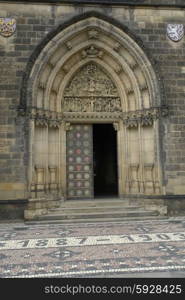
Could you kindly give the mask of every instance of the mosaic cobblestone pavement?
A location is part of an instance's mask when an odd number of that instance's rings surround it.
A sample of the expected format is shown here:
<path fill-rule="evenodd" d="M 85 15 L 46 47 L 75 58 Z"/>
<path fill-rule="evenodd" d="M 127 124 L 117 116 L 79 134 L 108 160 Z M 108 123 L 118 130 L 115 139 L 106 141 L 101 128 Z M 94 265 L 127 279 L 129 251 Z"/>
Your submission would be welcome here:
<path fill-rule="evenodd" d="M 151 273 L 158 272 L 158 274 L 165 272 L 181 272 L 185 275 L 185 219 L 172 218 L 167 220 L 153 221 L 114 223 L 83 224 L 63 225 L 58 224 L 54 225 L 25 225 L 24 223 L 0 224 L 0 278 L 13 277 L 99 277 L 110 277 L 134 274 L 139 277 L 143 273 Z"/>

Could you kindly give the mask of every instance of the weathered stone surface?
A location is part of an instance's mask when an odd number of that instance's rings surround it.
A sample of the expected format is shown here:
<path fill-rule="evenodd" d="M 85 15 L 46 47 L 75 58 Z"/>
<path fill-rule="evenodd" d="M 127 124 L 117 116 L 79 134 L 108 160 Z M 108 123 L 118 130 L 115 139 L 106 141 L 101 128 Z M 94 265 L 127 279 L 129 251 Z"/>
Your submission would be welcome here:
<path fill-rule="evenodd" d="M 30 196 L 28 192 L 29 130 L 26 118 L 18 116 L 17 111 L 20 101 L 23 86 L 22 81 L 23 77 L 27 76 L 27 64 L 32 58 L 33 53 L 39 54 L 35 49 L 40 46 L 46 37 L 48 43 L 57 27 L 71 22 L 72 18 L 81 18 L 81 14 L 96 12 L 101 14 L 102 18 L 107 17 L 115 24 L 119 23 L 130 34 L 136 38 L 136 42 L 141 46 L 157 67 L 156 69 L 164 87 L 161 91 L 163 101 L 169 108 L 169 117 L 161 120 L 160 144 L 159 142 L 160 154 L 159 159 L 162 171 L 161 178 L 163 193 L 176 195 L 185 194 L 185 120 L 184 89 L 185 83 L 184 75 L 185 69 L 185 41 L 184 37 L 180 42 L 173 42 L 166 36 L 166 27 L 168 23 L 174 23 L 185 24 L 185 9 L 180 7 L 185 1 L 155 1 L 158 7 L 119 6 L 107 6 L 88 4 L 80 4 L 76 5 L 58 2 L 57 6 L 47 3 L 43 4 L 34 2 L 23 5 L 20 1 L 16 3 L 0 2 L 1 17 L 11 16 L 16 18 L 17 26 L 15 34 L 8 38 L 0 37 L 0 115 L 0 165 L 1 169 L 0 176 L 0 199 L 4 200 L 13 199 L 26 199 Z M 168 8 L 164 9 L 159 6 L 164 4 L 176 5 L 177 9 Z M 153 4 L 153 1 L 140 1 L 140 4 Z M 129 4 L 134 1 L 116 1 Z M 176 204 L 173 204 L 173 211 Z"/>

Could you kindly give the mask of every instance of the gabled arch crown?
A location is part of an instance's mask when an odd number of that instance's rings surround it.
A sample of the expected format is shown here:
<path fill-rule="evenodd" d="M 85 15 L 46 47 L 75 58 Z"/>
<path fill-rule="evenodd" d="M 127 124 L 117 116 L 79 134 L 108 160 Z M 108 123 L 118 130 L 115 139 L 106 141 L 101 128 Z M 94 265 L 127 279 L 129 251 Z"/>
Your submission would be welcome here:
<path fill-rule="evenodd" d="M 91 61 L 99 65 L 105 69 L 117 87 L 122 103 L 123 112 L 127 112 L 152 108 L 162 105 L 159 91 L 160 89 L 157 78 L 151 63 L 141 47 L 128 34 L 118 27 L 111 24 L 107 21 L 94 16 L 89 16 L 87 18 L 77 21 L 64 29 L 53 37 L 46 45 L 36 60 L 30 74 L 28 88 L 31 92 L 31 96 L 28 100 L 28 106 L 53 111 L 60 113 L 61 109 L 62 94 L 64 90 L 77 68 L 81 67 Z"/>

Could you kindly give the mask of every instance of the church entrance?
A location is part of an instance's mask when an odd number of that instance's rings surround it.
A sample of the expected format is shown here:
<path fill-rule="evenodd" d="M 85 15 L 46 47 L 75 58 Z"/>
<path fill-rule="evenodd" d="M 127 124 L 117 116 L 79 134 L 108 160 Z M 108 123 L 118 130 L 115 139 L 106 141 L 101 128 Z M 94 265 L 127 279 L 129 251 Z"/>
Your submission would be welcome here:
<path fill-rule="evenodd" d="M 28 65 L 28 72 L 23 81 L 22 102 L 20 108 L 21 118 L 24 114 L 27 128 L 29 128 L 29 140 L 28 147 L 29 163 L 27 172 L 28 188 L 24 193 L 28 193 L 30 208 L 30 216 L 44 213 L 49 209 L 61 204 L 61 200 L 72 199 L 76 200 L 113 197 L 117 196 L 121 199 L 132 199 L 150 195 L 154 197 L 165 193 L 165 187 L 161 170 L 160 146 L 159 139 L 159 129 L 163 127 L 162 118 L 168 114 L 168 110 L 162 103 L 160 95 L 160 84 L 151 63 L 143 51 L 131 36 L 107 21 L 95 16 L 80 20 L 59 32 L 44 47 L 43 52 L 38 55 L 34 65 L 30 68 L 32 61 Z"/>
<path fill-rule="evenodd" d="M 118 195 L 117 165 L 117 144 L 116 140 L 117 136 L 113 126 L 113 124 L 72 124 L 70 131 L 67 132 L 67 180 L 67 199 L 91 199 L 95 197 L 109 197 Z"/>

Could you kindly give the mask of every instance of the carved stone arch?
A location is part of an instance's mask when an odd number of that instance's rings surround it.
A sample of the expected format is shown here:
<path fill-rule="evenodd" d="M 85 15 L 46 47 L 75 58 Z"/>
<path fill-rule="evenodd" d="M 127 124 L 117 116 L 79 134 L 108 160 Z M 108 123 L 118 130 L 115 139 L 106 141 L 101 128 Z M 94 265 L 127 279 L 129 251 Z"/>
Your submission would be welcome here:
<path fill-rule="evenodd" d="M 50 39 L 44 44 L 41 51 L 26 75 L 23 87 L 23 93 L 28 105 L 22 103 L 21 109 L 26 109 L 29 119 L 30 133 L 29 150 L 30 154 L 29 173 L 29 189 L 31 197 L 50 197 L 56 198 L 66 194 L 66 144 L 67 131 L 71 129 L 71 123 L 112 123 L 117 130 L 119 170 L 119 196 L 144 194 L 157 195 L 162 193 L 162 185 L 158 133 L 159 119 L 168 112 L 163 106 L 163 100 L 158 75 L 155 71 L 153 65 L 144 51 L 132 36 L 120 25 L 105 17 L 101 18 L 99 14 L 90 13 L 77 19 L 69 24 L 65 24 L 56 31 L 54 35 L 49 35 Z M 115 87 L 115 93 L 109 95 L 102 86 L 99 99 L 96 91 L 90 96 L 86 81 L 85 86 L 87 98 L 84 102 L 88 102 L 91 96 L 91 108 L 80 109 L 74 105 L 76 95 L 71 95 L 71 107 L 64 110 L 65 97 L 70 97 L 66 90 L 73 80 L 89 65 L 96 66 L 96 75 L 100 73 L 103 78 L 109 82 L 111 86 Z M 99 108 L 93 109 L 98 102 Z"/>
<path fill-rule="evenodd" d="M 61 32 L 56 38 L 56 41 L 52 41 L 50 48 L 50 56 L 47 52 L 48 61 L 45 65 L 41 65 L 39 78 L 35 82 L 33 89 L 35 92 L 34 99 L 36 96 L 37 89 L 45 90 L 43 92 L 39 91 L 39 98 L 41 93 L 43 93 L 44 102 L 48 93 L 47 87 L 55 74 L 59 73 L 61 77 L 61 81 L 65 79 L 61 75 L 63 71 L 66 72 L 66 68 L 69 69 L 70 65 L 69 61 L 77 63 L 80 58 L 75 56 L 80 56 L 80 52 L 86 43 L 87 45 L 91 43 L 90 47 L 100 44 L 99 39 L 104 42 L 104 54 L 102 58 L 104 61 L 104 56 L 107 63 L 112 63 L 118 71 L 116 72 L 125 72 L 125 77 L 123 80 L 123 86 L 128 79 L 129 83 L 127 85 L 128 93 L 134 92 L 135 101 L 138 101 L 137 106 L 135 103 L 136 109 L 144 108 L 146 105 L 151 106 L 157 101 L 156 94 L 152 89 L 152 84 L 156 81 L 155 78 L 150 78 L 147 74 L 150 64 L 140 49 L 141 54 L 137 62 L 137 58 L 138 46 L 133 43 L 128 36 L 124 37 L 124 33 L 121 34 L 117 28 L 110 32 L 110 27 L 105 22 L 91 18 L 88 23 L 91 23 L 91 26 L 87 26 L 87 22 L 83 21 L 71 26 L 70 31 L 70 35 L 68 30 L 64 31 L 60 39 Z M 98 35 L 93 38 L 93 42 L 87 42 L 86 40 L 91 39 L 87 36 L 94 32 Z M 142 99 L 144 94 L 147 94 L 148 100 L 148 104 L 145 105 Z M 48 109 L 46 103 L 43 103 L 44 108 Z M 115 52 L 115 43 L 118 44 Z M 80 46 L 77 37 L 80 39 Z M 57 51 L 57 43 L 59 49 Z M 154 93 L 156 97 L 152 97 Z M 80 30 L 77 29 L 79 25 Z M 102 23 L 100 27 L 100 22 Z"/>
<path fill-rule="evenodd" d="M 119 78 L 117 74 L 119 70 L 116 70 L 114 67 L 119 66 L 117 61 L 117 64 L 116 61 L 113 67 L 105 62 L 104 62 L 103 58 L 98 56 L 98 55 L 93 57 L 93 58 L 94 59 L 86 57 L 88 58 L 79 59 L 84 51 L 84 49 L 87 50 L 89 49 L 87 48 L 94 47 L 94 44 L 87 42 L 89 43 L 82 44 L 75 48 L 71 55 L 70 52 L 65 59 L 63 56 L 64 62 L 59 62 L 55 69 L 51 72 L 48 82 L 46 90 L 46 99 L 45 97 L 47 104 L 49 101 L 49 96 L 52 89 L 55 89 L 55 83 L 56 77 L 61 75 L 61 70 L 65 69 L 64 73 L 65 73 L 59 84 L 60 88 L 60 92 L 59 89 L 57 92 L 59 97 L 61 97 L 61 92 L 63 84 L 63 82 L 68 80 L 69 74 L 73 74 L 72 69 L 76 69 L 77 64 L 78 65 L 85 64 L 86 62 L 91 60 L 96 61 L 100 64 L 101 64 L 103 68 L 107 69 L 111 77 L 116 78 L 114 77 Z M 98 45 L 98 48 L 95 49 L 100 53 L 102 52 L 102 56 L 104 52 L 105 54 L 105 49 L 103 49 L 103 45 Z M 74 63 L 70 66 L 68 63 L 74 55 L 76 55 L 76 59 Z M 124 84 L 120 85 L 121 81 L 120 80 L 118 88 Z"/>
<path fill-rule="evenodd" d="M 105 68 L 109 69 L 110 76 L 118 78 L 118 74 L 125 70 L 128 77 L 133 84 L 133 89 L 136 95 L 136 98 L 139 99 L 141 98 L 137 80 L 134 76 L 134 74 L 130 67 L 126 63 L 123 58 L 119 58 L 118 54 L 108 47 L 107 47 L 101 42 L 97 41 L 96 43 L 88 42 L 82 43 L 75 48 L 71 53 L 67 53 L 63 58 L 55 67 L 51 73 L 49 77 L 45 95 L 46 102 L 48 103 L 49 94 L 54 84 L 54 77 L 59 73 L 63 65 L 65 69 L 65 73 L 66 79 L 69 72 L 71 73 L 71 70 L 75 64 L 75 66 L 85 61 L 90 58 L 81 60 L 79 59 L 84 51 L 94 46 L 98 52 L 102 54 L 103 57 L 106 54 L 108 58 L 111 57 L 112 59 L 112 65 L 110 58 L 105 61 L 102 56 L 101 59 L 98 55 L 92 59 L 100 62 Z M 119 77 L 119 84 L 118 88 L 124 90 L 125 94 L 125 83 L 121 81 Z M 74 55 L 77 55 L 76 59 L 71 67 L 68 63 Z M 64 76 L 61 80 L 61 87 L 64 80 L 65 82 L 65 77 Z M 124 111 L 129 111 L 125 102 L 125 106 Z M 61 95 L 61 91 L 57 94 Z M 123 98 L 126 102 L 126 97 Z"/>
<path fill-rule="evenodd" d="M 149 76 L 155 80 L 151 80 L 150 85 L 153 85 L 152 92 L 154 89 L 155 98 L 157 101 L 154 105 L 165 105 L 164 92 L 162 80 L 160 79 L 160 75 L 159 66 L 157 66 L 154 60 L 148 50 L 144 45 L 141 39 L 134 35 L 129 29 L 129 28 L 110 17 L 104 15 L 96 11 L 91 11 L 74 17 L 60 25 L 53 31 L 48 34 L 44 40 L 40 43 L 31 56 L 25 71 L 23 78 L 21 93 L 20 103 L 19 107 L 20 111 L 25 111 L 26 107 L 33 106 L 33 85 L 38 79 L 41 67 L 45 64 L 50 56 L 50 52 L 52 48 L 56 48 L 59 46 L 61 33 L 72 25 L 81 21 L 87 20 L 93 17 L 112 25 L 108 27 L 119 29 L 121 33 L 125 33 L 133 42 L 133 46 L 131 43 L 130 47 L 138 45 L 139 49 L 143 51 L 143 55 L 146 59 L 147 56 L 148 63 L 147 70 Z M 141 60 L 141 54 L 139 51 L 138 55 Z M 66 47 L 70 48 L 70 44 Z M 137 54 L 137 48 L 136 50 L 136 56 Z M 68 34 L 70 31 L 68 29 Z"/>

